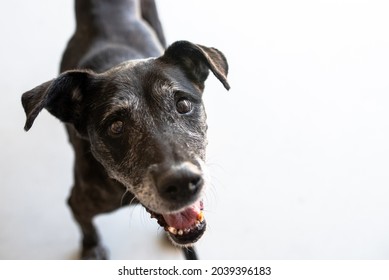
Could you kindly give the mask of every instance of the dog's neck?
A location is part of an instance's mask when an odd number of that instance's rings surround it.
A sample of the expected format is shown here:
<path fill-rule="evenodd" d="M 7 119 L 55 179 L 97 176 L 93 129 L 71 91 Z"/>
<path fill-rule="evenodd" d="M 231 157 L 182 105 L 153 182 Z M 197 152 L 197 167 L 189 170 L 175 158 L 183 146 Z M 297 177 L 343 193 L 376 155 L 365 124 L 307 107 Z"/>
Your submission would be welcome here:
<path fill-rule="evenodd" d="M 108 34 L 116 31 L 118 27 L 124 27 L 129 25 L 131 21 L 140 17 L 140 8 L 138 0 L 76 0 L 76 16 L 77 30 L 90 33 L 90 32 L 102 34 Z"/>

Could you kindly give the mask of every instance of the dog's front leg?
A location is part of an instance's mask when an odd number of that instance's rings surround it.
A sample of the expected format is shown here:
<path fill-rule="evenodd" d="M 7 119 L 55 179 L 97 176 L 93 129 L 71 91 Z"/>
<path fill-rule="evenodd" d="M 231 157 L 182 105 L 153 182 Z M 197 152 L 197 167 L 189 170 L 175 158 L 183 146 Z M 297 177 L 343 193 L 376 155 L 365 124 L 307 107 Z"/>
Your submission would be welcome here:
<path fill-rule="evenodd" d="M 97 215 L 96 211 L 89 211 L 91 210 L 85 211 L 85 202 L 77 196 L 77 191 L 74 191 L 75 187 L 68 201 L 68 203 L 72 211 L 74 218 L 80 227 L 82 234 L 82 248 L 81 257 L 82 259 L 99 260 L 103 260 L 108 259 L 108 255 L 106 250 L 101 244 L 99 235 L 95 226 L 93 223 L 93 218 Z"/>

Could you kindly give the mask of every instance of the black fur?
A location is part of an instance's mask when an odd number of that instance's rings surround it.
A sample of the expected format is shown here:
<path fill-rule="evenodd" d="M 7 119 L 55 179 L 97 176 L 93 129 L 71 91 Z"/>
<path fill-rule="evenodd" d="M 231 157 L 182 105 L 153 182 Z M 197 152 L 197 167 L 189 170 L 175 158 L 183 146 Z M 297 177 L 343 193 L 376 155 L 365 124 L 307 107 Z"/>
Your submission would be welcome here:
<path fill-rule="evenodd" d="M 92 221 L 96 215 L 112 211 L 124 205 L 128 205 L 134 197 L 151 212 L 161 214 L 180 211 L 199 200 L 206 182 L 204 166 L 206 142 L 206 116 L 202 100 L 204 84 L 210 69 L 228 90 L 229 88 L 226 78 L 228 67 L 226 59 L 220 51 L 184 41 L 175 42 L 163 52 L 165 40 L 153 1 L 111 0 L 78 0 L 76 4 L 77 28 L 64 53 L 59 76 L 23 94 L 22 102 L 27 117 L 25 129 L 30 129 L 39 113 L 43 108 L 65 123 L 75 154 L 75 169 L 74 184 L 69 201 L 75 219 L 80 226 L 83 236 L 82 259 L 106 259 L 107 255 Z M 200 238 L 205 228 L 205 221 L 198 231 L 183 238 L 173 236 L 173 242 L 183 246 L 189 246 Z M 187 258 L 197 258 L 194 249 L 183 249 Z"/>

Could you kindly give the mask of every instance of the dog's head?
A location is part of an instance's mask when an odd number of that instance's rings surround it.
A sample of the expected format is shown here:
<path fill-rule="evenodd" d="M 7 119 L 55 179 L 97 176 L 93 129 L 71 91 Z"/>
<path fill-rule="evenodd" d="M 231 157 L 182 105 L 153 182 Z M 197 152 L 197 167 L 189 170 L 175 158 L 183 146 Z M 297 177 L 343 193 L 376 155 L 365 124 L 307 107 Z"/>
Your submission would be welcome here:
<path fill-rule="evenodd" d="M 29 130 L 40 111 L 44 108 L 60 120 L 74 127 L 80 137 L 89 142 L 92 154 L 105 168 L 108 175 L 123 184 L 148 210 L 168 232 L 173 241 L 179 245 L 188 245 L 200 238 L 206 228 L 202 213 L 203 206 L 201 197 L 206 181 L 204 164 L 206 143 L 206 116 L 202 100 L 204 84 L 210 69 L 223 84 L 225 88 L 229 89 L 226 77 L 228 70 L 226 59 L 220 51 L 184 41 L 179 41 L 170 46 L 161 57 L 125 62 L 103 73 L 98 74 L 88 70 L 76 70 L 64 72 L 60 76 L 37 87 L 23 94 L 22 101 L 27 117 L 25 129 Z"/>

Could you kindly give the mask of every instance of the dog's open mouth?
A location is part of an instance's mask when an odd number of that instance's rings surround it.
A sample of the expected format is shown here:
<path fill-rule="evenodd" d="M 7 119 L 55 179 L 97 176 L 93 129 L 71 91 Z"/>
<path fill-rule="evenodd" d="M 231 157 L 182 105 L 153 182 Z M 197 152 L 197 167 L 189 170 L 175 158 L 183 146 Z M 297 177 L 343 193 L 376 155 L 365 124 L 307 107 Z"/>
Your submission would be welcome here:
<path fill-rule="evenodd" d="M 151 218 L 156 218 L 160 226 L 163 227 L 175 244 L 183 246 L 188 246 L 194 243 L 199 240 L 205 231 L 206 227 L 206 222 L 204 218 L 203 209 L 203 205 L 202 201 L 199 201 L 177 213 L 166 214 L 162 214 L 156 213 L 146 208 L 147 211 L 151 214 Z"/>

